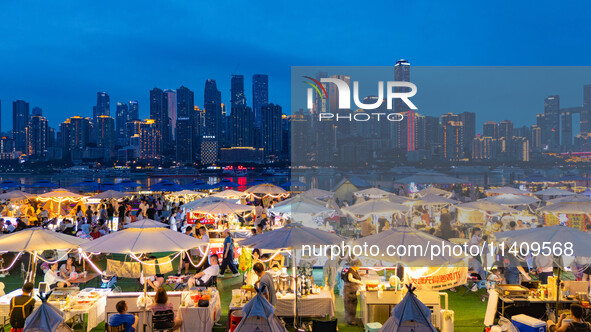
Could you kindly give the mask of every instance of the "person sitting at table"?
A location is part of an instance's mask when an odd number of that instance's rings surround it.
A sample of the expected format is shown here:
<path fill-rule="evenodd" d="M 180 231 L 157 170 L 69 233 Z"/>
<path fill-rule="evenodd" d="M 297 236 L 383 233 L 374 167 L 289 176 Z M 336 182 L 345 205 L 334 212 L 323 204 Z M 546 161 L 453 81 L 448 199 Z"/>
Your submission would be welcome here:
<path fill-rule="evenodd" d="M 271 305 L 275 306 L 277 302 L 276 292 L 273 278 L 270 274 L 266 272 L 263 263 L 257 262 L 253 267 L 254 272 L 258 276 L 258 280 L 255 284 L 259 287 L 265 286 L 264 292 L 263 294 L 266 299 L 271 303 Z"/>
<path fill-rule="evenodd" d="M 73 257 L 68 257 L 65 264 L 62 264 L 59 270 L 60 274 L 60 276 L 66 279 L 69 279 L 72 272 L 75 272 L 75 267 L 73 264 L 74 260 Z"/>
<path fill-rule="evenodd" d="M 139 318 L 137 315 L 127 314 L 128 308 L 126 301 L 123 300 L 116 303 L 116 309 L 118 313 L 110 316 L 108 323 L 110 327 L 117 327 L 126 324 L 125 332 L 135 332 L 137 328 Z"/>
<path fill-rule="evenodd" d="M 189 289 L 198 286 L 202 286 L 207 285 L 211 278 L 219 274 L 220 268 L 218 262 L 218 255 L 210 255 L 209 260 L 210 266 L 206 268 L 202 271 L 194 275 L 193 277 L 189 278 L 187 285 L 188 285 Z"/>
<path fill-rule="evenodd" d="M 22 295 L 16 296 L 11 299 L 10 304 L 10 309 L 9 316 L 11 328 L 10 332 L 22 332 L 27 318 L 31 313 L 35 306 L 35 298 L 32 297 L 32 293 L 34 288 L 34 283 L 28 282 L 23 285 L 22 290 Z"/>
<path fill-rule="evenodd" d="M 168 296 L 166 290 L 161 287 L 157 289 L 154 298 L 154 303 L 151 304 L 150 308 L 153 314 L 164 311 L 169 311 L 169 310 L 174 312 L 173 304 L 168 301 Z M 182 323 L 182 319 L 176 316 L 175 312 L 174 320 L 174 324 L 173 329 L 181 328 Z"/>
<path fill-rule="evenodd" d="M 97 239 L 101 237 L 102 235 L 99 231 L 97 227 L 92 227 L 92 229 L 89 235 L 93 238 L 91 239 Z"/>
<path fill-rule="evenodd" d="M 44 281 L 45 282 L 49 285 L 51 289 L 58 287 L 66 287 L 64 286 L 70 287 L 71 283 L 62 277 L 61 278 L 58 274 L 58 263 L 56 262 L 50 266 L 50 269 L 45 272 Z"/>
<path fill-rule="evenodd" d="M 582 318 L 583 316 L 584 310 L 582 306 L 578 304 L 571 304 L 570 309 L 572 318 L 572 322 L 566 324 L 562 324 L 567 315 L 563 313 L 559 318 L 558 323 L 555 324 L 552 320 L 547 320 L 547 331 L 552 332 L 573 332 L 577 331 L 586 332 L 584 331 L 591 332 L 591 325 L 589 322 L 585 322 Z"/>

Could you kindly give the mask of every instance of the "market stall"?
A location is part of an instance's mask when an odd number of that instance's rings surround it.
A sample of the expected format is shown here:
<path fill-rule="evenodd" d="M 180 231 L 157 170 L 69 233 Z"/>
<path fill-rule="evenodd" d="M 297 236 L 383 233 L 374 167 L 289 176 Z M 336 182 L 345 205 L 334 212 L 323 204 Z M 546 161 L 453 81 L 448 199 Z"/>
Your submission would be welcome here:
<path fill-rule="evenodd" d="M 155 272 L 155 266 L 160 265 L 170 265 L 170 262 L 179 255 L 186 254 L 185 251 L 209 244 L 205 241 L 161 227 L 151 227 L 149 228 L 130 228 L 103 236 L 98 239 L 89 242 L 81 247 L 82 251 L 88 253 L 98 253 L 125 254 L 129 256 L 141 266 L 142 271 L 151 270 L 152 272 L 146 272 L 146 277 Z M 150 260 L 146 261 L 139 259 L 143 253 L 176 252 L 176 256 L 172 258 L 168 257 L 160 260 Z M 148 307 L 147 282 L 143 282 L 144 290 L 140 298 L 136 297 L 136 300 L 141 304 L 136 306 L 144 312 L 148 311 Z M 143 313 L 142 324 L 138 331 L 145 331 L 147 324 L 147 317 Z M 198 266 L 203 263 L 203 261 L 196 265 Z"/>
<path fill-rule="evenodd" d="M 258 235 L 252 237 L 244 240 L 240 245 L 255 248 L 273 250 L 277 252 L 271 257 L 278 255 L 283 251 L 289 251 L 292 259 L 291 268 L 291 276 L 287 276 L 287 268 L 280 273 L 279 278 L 285 280 L 287 287 L 281 287 L 286 292 L 278 297 L 278 303 L 280 298 L 286 296 L 285 301 L 291 301 L 293 309 L 289 312 L 280 312 L 287 316 L 295 317 L 294 324 L 297 324 L 297 317 L 301 315 L 298 309 L 303 307 L 303 303 L 299 303 L 298 297 L 304 295 L 309 299 L 306 301 L 314 301 L 324 303 L 323 305 L 316 308 L 324 308 L 324 311 L 314 310 L 316 311 L 307 313 L 313 313 L 315 317 L 322 315 L 329 315 L 334 314 L 334 304 L 330 305 L 328 302 L 333 303 L 332 297 L 319 291 L 310 281 L 310 275 L 303 275 L 299 276 L 296 270 L 296 264 L 295 260 L 296 250 L 303 250 L 304 246 L 335 245 L 341 244 L 345 239 L 335 234 L 299 225 L 289 224 L 282 228 Z M 244 296 L 238 298 L 239 303 L 233 302 L 231 310 L 236 310 L 244 304 L 240 301 Z M 287 308 L 284 304 L 280 306 L 278 304 L 278 308 Z M 309 285 L 309 287 L 301 285 Z M 294 294 L 298 294 L 297 298 Z"/>
<path fill-rule="evenodd" d="M 366 289 L 360 292 L 362 319 L 365 324 L 369 322 L 377 322 L 384 323 L 388 317 L 391 309 L 401 302 L 406 292 L 402 284 L 411 284 L 417 288 L 416 294 L 420 300 L 431 308 L 437 326 L 443 326 L 443 314 L 448 310 L 447 303 L 442 309 L 440 297 L 446 295 L 440 291 L 466 284 L 468 273 L 467 258 L 461 247 L 421 231 L 416 230 L 410 227 L 394 227 L 396 228 L 355 240 L 352 244 L 358 246 L 372 246 L 379 252 L 388 254 L 379 256 L 373 255 L 366 256 L 362 255 L 360 258 L 367 271 L 366 276 L 362 275 L 362 279 L 365 283 Z M 398 250 L 388 253 L 393 243 L 398 248 L 416 248 L 411 252 L 402 252 Z M 393 266 L 397 268 L 385 270 L 384 276 L 379 276 L 371 271 Z M 447 247 L 450 249 L 436 253 L 431 252 L 437 247 L 442 248 Z M 386 274 L 390 271 L 394 271 L 391 275 Z"/>
<path fill-rule="evenodd" d="M 66 250 L 65 257 L 71 252 L 77 249 L 82 245 L 90 241 L 87 240 L 41 228 L 30 228 L 20 231 L 0 236 L 0 247 L 3 251 L 14 252 L 18 254 L 7 268 L 0 270 L 5 271 L 11 269 L 22 254 L 26 252 L 30 253 L 28 264 L 29 268 L 24 282 L 35 280 L 38 261 L 49 262 L 39 254 L 46 250 Z M 62 259 L 58 258 L 58 261 Z"/>
<path fill-rule="evenodd" d="M 42 194 L 37 197 L 37 200 L 43 204 L 43 208 L 50 212 L 50 216 L 55 217 L 64 216 L 69 214 L 78 204 L 82 204 L 83 200 L 85 196 L 73 193 L 67 190 L 62 188 L 58 188 L 50 192 Z"/>

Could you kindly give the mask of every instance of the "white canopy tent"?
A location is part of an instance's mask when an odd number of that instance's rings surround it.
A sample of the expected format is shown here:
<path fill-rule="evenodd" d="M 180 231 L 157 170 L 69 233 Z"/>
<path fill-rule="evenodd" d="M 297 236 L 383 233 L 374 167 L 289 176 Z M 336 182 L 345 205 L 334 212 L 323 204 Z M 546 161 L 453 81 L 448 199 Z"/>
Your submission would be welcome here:
<path fill-rule="evenodd" d="M 370 188 L 354 192 L 353 195 L 357 197 L 372 198 L 386 198 L 391 195 L 393 195 L 393 193 L 386 191 L 382 189 L 373 187 L 374 188 Z"/>
<path fill-rule="evenodd" d="M 518 206 L 534 204 L 539 202 L 540 200 L 537 198 L 529 196 L 509 194 L 500 194 L 502 195 L 492 196 L 482 199 L 488 201 L 499 204 L 503 205 L 512 206 Z"/>
<path fill-rule="evenodd" d="M 516 188 L 510 187 L 498 187 L 500 188 L 496 188 L 487 190 L 486 191 L 487 194 L 496 195 L 508 194 L 519 195 L 531 195 L 531 192 L 521 190 Z"/>

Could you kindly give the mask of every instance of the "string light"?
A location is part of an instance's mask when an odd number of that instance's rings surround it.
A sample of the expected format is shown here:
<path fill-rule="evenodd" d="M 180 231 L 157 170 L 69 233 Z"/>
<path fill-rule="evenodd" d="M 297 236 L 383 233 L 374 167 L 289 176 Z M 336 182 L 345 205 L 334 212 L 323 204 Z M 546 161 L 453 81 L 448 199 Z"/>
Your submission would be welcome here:
<path fill-rule="evenodd" d="M 9 267 L 2 269 L 0 269 L 0 272 L 4 272 L 9 270 L 14 266 L 18 259 L 22 254 L 22 253 L 23 252 L 19 253 L 18 254 L 13 260 Z"/>

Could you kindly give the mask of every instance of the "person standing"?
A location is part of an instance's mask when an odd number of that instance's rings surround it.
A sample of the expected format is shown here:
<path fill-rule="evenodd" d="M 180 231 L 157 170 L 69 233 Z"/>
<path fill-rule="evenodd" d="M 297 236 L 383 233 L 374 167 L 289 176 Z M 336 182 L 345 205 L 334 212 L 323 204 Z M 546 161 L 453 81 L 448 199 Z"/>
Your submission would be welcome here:
<path fill-rule="evenodd" d="M 34 283 L 28 282 L 23 285 L 22 290 L 22 295 L 16 296 L 11 299 L 10 304 L 10 310 L 9 315 L 11 328 L 10 332 L 21 332 L 24 328 L 26 319 L 30 315 L 34 308 L 35 304 L 35 300 L 32 296 L 32 292 L 34 288 Z"/>
<path fill-rule="evenodd" d="M 234 263 L 234 245 L 229 228 L 223 231 L 225 236 L 224 242 L 222 262 L 220 270 L 220 277 L 223 277 L 226 269 L 228 266 L 233 273 L 232 277 L 237 277 L 240 275 Z"/>
<path fill-rule="evenodd" d="M 364 283 L 362 282 L 358 271 L 360 264 L 360 260 L 354 260 L 350 263 L 350 267 L 345 275 L 344 282 L 344 288 L 343 292 L 346 322 L 350 325 L 357 325 L 358 321 L 355 316 L 356 316 L 358 298 L 357 300 L 357 292 L 360 287 L 364 287 Z"/>
<path fill-rule="evenodd" d="M 275 306 L 277 301 L 276 292 L 273 279 L 271 275 L 265 271 L 265 266 L 260 262 L 258 262 L 253 265 L 253 270 L 258 277 L 259 278 L 256 284 L 258 284 L 258 287 L 266 286 L 263 292 L 264 297 L 271 303 L 271 305 Z"/>

